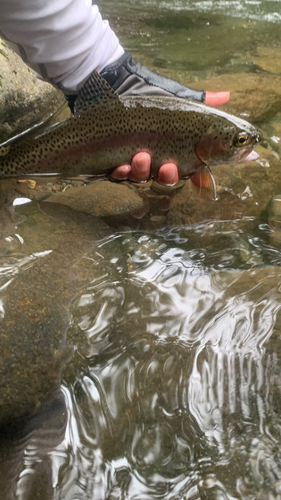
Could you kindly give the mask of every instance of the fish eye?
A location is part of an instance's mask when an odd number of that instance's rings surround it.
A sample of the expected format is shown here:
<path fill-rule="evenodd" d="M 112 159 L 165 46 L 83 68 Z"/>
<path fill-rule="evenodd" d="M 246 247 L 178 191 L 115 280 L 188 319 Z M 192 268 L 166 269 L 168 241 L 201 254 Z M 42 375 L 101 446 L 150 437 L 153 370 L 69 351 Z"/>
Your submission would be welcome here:
<path fill-rule="evenodd" d="M 235 140 L 235 145 L 239 147 L 239 146 L 243 146 L 247 144 L 248 140 L 248 134 L 244 133 L 239 133 Z"/>

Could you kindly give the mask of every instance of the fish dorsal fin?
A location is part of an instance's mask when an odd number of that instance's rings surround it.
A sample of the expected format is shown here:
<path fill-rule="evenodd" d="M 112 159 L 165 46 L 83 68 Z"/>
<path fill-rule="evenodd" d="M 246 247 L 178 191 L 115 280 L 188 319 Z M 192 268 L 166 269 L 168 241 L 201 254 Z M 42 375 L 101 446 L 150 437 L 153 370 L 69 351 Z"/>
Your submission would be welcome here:
<path fill-rule="evenodd" d="M 79 92 L 77 99 L 75 100 L 74 109 L 74 113 L 75 115 L 87 109 L 95 107 L 102 104 L 108 104 L 110 103 L 115 104 L 119 103 L 121 106 L 121 102 L 118 96 L 109 85 L 96 70 L 94 70 Z"/>

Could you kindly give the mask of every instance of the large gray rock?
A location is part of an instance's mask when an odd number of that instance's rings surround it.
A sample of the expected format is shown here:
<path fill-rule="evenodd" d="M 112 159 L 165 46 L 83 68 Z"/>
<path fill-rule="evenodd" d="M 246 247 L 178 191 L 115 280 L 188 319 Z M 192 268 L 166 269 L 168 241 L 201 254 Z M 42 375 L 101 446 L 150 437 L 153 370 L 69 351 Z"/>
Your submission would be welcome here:
<path fill-rule="evenodd" d="M 65 100 L 63 94 L 49 84 L 38 79 L 34 71 L 26 66 L 17 54 L 0 38 L 0 144 L 11 137 L 46 119 L 51 114 L 64 104 Z"/>

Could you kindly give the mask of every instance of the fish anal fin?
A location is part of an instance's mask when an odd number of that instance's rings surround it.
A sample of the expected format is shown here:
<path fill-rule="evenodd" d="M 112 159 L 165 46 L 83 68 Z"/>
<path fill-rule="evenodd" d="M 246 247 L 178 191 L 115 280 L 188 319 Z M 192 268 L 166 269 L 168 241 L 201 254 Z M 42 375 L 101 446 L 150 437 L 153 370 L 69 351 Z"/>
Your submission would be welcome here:
<path fill-rule="evenodd" d="M 77 99 L 75 100 L 74 109 L 74 114 L 78 114 L 90 108 L 92 108 L 102 104 L 108 104 L 110 103 L 123 105 L 122 104 L 118 96 L 100 74 L 95 70 L 94 70 L 79 92 Z"/>

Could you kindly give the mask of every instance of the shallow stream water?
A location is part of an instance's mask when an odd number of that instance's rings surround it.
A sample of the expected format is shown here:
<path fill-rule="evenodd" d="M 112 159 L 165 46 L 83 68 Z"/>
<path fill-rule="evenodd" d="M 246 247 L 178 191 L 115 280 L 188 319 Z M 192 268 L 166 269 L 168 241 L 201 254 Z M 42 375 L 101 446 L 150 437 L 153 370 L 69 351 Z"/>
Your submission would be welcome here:
<path fill-rule="evenodd" d="M 279 147 L 281 128 L 281 51 L 279 2 L 269 1 L 107 1 L 99 3 L 103 16 L 109 18 L 123 45 L 139 60 L 148 66 L 191 85 L 206 86 L 208 90 L 231 90 L 232 98 L 226 108 L 229 112 L 246 117 L 263 129 L 264 141 L 259 150 L 260 160 L 252 165 L 220 168 L 214 173 L 218 187 L 218 200 L 201 199 L 186 187 L 175 196 L 169 212 L 154 211 L 141 220 L 130 217 L 103 222 L 71 209 L 36 202 L 7 206 L 3 214 L 0 245 L 0 345 L 5 363 L 0 369 L 2 390 L 0 399 L 1 417 L 5 424 L 0 431 L 0 482 L 3 500 L 94 500 L 281 499 L 281 245 L 279 197 L 281 190 Z"/>

